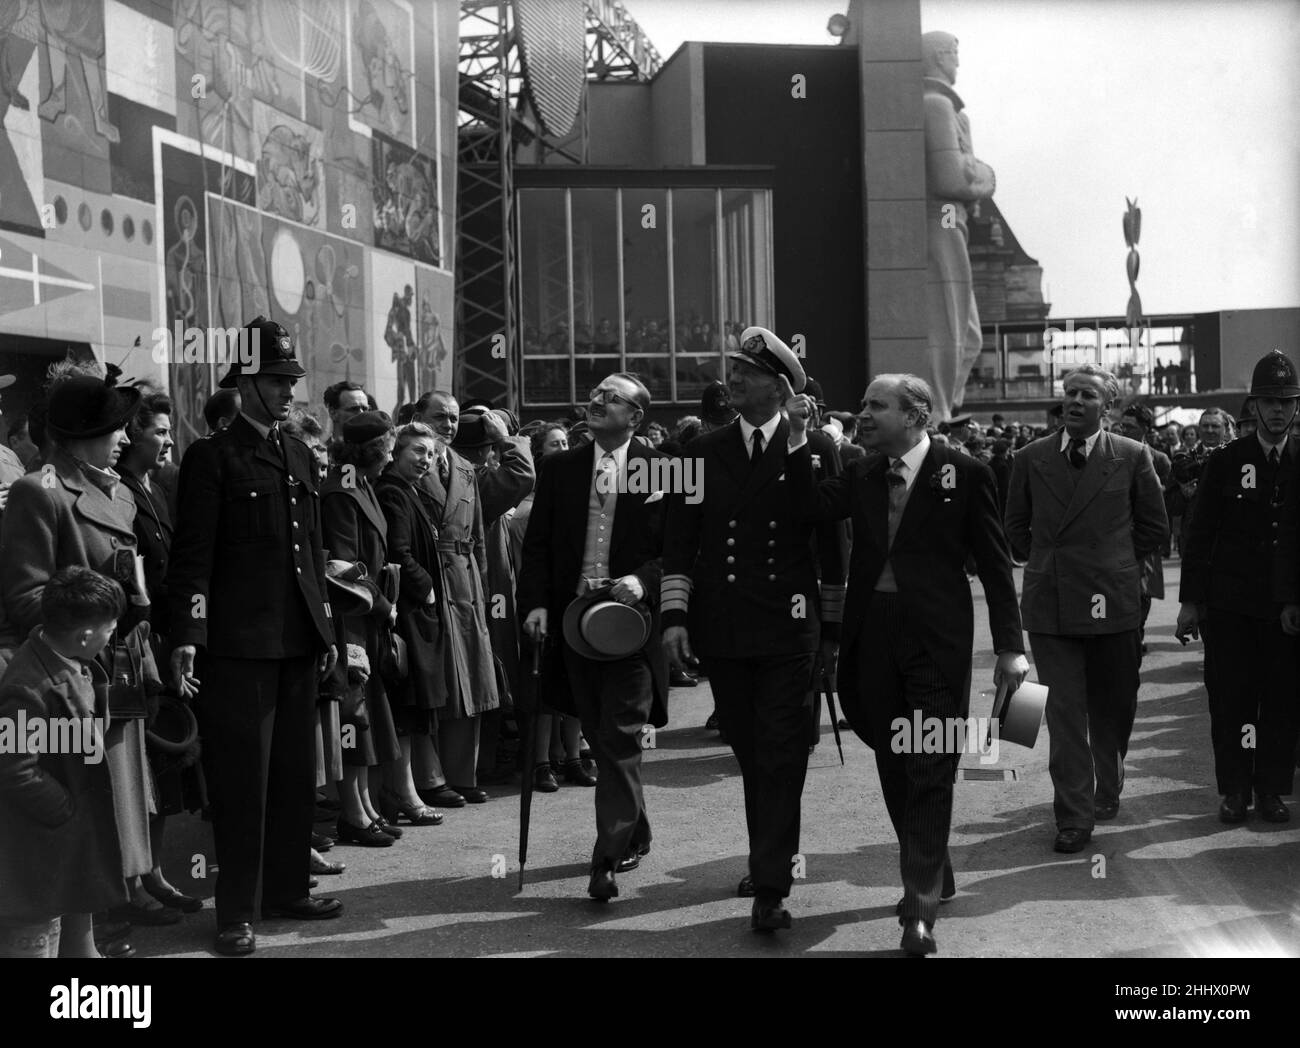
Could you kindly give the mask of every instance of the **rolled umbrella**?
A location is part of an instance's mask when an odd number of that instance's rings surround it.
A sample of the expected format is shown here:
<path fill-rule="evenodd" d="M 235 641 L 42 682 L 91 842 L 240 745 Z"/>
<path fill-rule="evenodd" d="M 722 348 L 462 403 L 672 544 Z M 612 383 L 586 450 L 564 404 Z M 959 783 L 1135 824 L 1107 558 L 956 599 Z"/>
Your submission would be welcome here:
<path fill-rule="evenodd" d="M 840 730 L 838 724 L 838 716 L 835 704 L 833 688 L 833 683 L 830 678 L 830 674 L 822 667 L 820 676 L 821 686 L 826 702 L 834 734 L 836 744 L 842 767 L 844 763 L 844 758 Z"/>
<path fill-rule="evenodd" d="M 532 677 L 533 681 L 533 708 L 527 715 L 524 737 L 524 757 L 520 798 L 519 862 L 518 890 L 522 890 L 527 851 L 536 759 L 535 755 L 538 715 L 541 705 L 541 660 L 544 637 L 533 641 Z"/>

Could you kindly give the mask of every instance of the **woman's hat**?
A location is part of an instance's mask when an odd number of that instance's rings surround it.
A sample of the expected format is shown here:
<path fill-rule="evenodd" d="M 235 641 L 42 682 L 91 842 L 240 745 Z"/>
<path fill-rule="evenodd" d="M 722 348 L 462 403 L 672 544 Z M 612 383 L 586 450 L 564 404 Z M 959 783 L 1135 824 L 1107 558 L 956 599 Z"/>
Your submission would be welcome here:
<path fill-rule="evenodd" d="M 364 615 L 372 610 L 377 587 L 368 577 L 366 566 L 359 562 L 354 563 L 343 560 L 331 559 L 326 562 L 327 593 L 333 612 L 344 615 Z"/>
<path fill-rule="evenodd" d="M 157 751 L 175 755 L 186 753 L 198 739 L 199 727 L 195 715 L 185 703 L 171 694 L 163 693 L 158 696 L 158 710 L 153 722 L 146 730 L 146 738 L 149 745 Z"/>
<path fill-rule="evenodd" d="M 72 375 L 58 381 L 50 392 L 46 414 L 46 426 L 58 439 L 82 439 L 102 436 L 122 428 L 137 410 L 142 394 L 137 387 L 111 387 L 106 385 L 103 379 L 88 375 Z"/>
<path fill-rule="evenodd" d="M 381 411 L 365 411 L 350 417 L 343 423 L 341 430 L 343 442 L 359 445 L 393 432 L 394 426 L 390 416 Z"/>
<path fill-rule="evenodd" d="M 609 598 L 612 585 L 590 590 L 570 603 L 563 614 L 563 634 L 566 641 L 575 652 L 597 661 L 611 661 L 627 657 L 642 648 L 650 637 L 652 626 L 652 616 L 645 604 L 626 605 Z"/>

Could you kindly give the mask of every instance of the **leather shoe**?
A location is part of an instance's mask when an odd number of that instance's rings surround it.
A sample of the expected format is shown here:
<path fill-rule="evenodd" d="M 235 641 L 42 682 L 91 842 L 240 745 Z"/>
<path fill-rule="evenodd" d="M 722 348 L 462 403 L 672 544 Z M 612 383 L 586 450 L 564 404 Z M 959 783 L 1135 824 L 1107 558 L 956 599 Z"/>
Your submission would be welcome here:
<path fill-rule="evenodd" d="M 313 832 L 311 838 L 311 847 L 320 852 L 328 851 L 335 843 L 337 839 L 318 832 Z"/>
<path fill-rule="evenodd" d="M 341 915 L 344 905 L 339 899 L 305 896 L 299 899 L 277 905 L 264 906 L 262 912 L 263 919 L 289 918 L 303 920 L 311 920 L 335 918 Z"/>
<path fill-rule="evenodd" d="M 758 932 L 769 933 L 782 929 L 789 929 L 792 925 L 792 919 L 788 910 L 781 904 L 781 900 L 768 898 L 756 898 L 751 911 L 751 929 Z"/>
<path fill-rule="evenodd" d="M 1219 808 L 1219 820 L 1226 824 L 1238 824 L 1246 821 L 1248 815 L 1247 811 L 1248 797 L 1243 793 L 1233 793 L 1225 796 Z"/>
<path fill-rule="evenodd" d="M 534 773 L 533 787 L 535 791 L 545 793 L 553 793 L 559 790 L 558 782 L 549 763 L 543 763 L 536 766 Z"/>
<path fill-rule="evenodd" d="M 616 865 L 615 869 L 616 873 L 625 873 L 635 869 L 639 866 L 641 858 L 650 853 L 650 844 L 634 844 L 629 847 L 628 851 Z"/>
<path fill-rule="evenodd" d="M 400 839 L 403 835 L 403 831 L 399 828 L 391 823 L 385 817 L 381 816 L 372 822 L 372 826 L 381 832 L 395 840 Z"/>
<path fill-rule="evenodd" d="M 694 676 L 687 672 L 680 670 L 674 669 L 670 671 L 670 687 L 697 687 L 698 681 Z"/>
<path fill-rule="evenodd" d="M 238 956 L 250 954 L 255 951 L 256 943 L 255 935 L 249 923 L 236 923 L 221 928 L 214 942 L 214 949 L 217 953 L 227 956 Z"/>
<path fill-rule="evenodd" d="M 707 718 L 704 726 L 706 730 L 715 731 L 719 730 L 718 714 L 715 709 Z"/>
<path fill-rule="evenodd" d="M 163 905 L 153 908 L 142 906 L 133 902 L 110 910 L 110 916 L 115 919 L 125 921 L 136 926 L 166 926 L 176 924 L 182 920 L 181 910 Z"/>
<path fill-rule="evenodd" d="M 473 786 L 453 786 L 449 787 L 461 796 L 467 804 L 478 804 L 485 803 L 488 799 L 489 795 L 480 788 Z"/>
<path fill-rule="evenodd" d="M 1094 817 L 1096 821 L 1108 821 L 1113 820 L 1117 816 L 1120 806 L 1118 801 L 1111 803 L 1097 803 L 1094 807 Z"/>
<path fill-rule="evenodd" d="M 1266 821 L 1273 823 L 1283 823 L 1289 821 L 1289 810 L 1277 794 L 1267 793 L 1256 793 L 1256 812 Z"/>
<path fill-rule="evenodd" d="M 603 865 L 592 869 L 588 889 L 589 896 L 598 902 L 607 902 L 618 895 L 618 888 L 616 883 L 614 870 L 607 865 Z"/>
<path fill-rule="evenodd" d="M 747 874 L 739 883 L 736 890 L 737 897 L 754 897 L 757 893 L 751 876 Z"/>
<path fill-rule="evenodd" d="M 340 842 L 355 844 L 370 847 L 391 847 L 395 842 L 395 838 L 381 831 L 377 825 L 373 823 L 366 827 L 356 827 L 345 821 L 340 817 L 337 826 Z"/>
<path fill-rule="evenodd" d="M 465 807 L 466 799 L 450 787 L 445 785 L 430 789 L 417 789 L 417 795 L 425 804 L 433 807 L 452 808 Z"/>
<path fill-rule="evenodd" d="M 937 952 L 937 944 L 931 927 L 924 921 L 918 919 L 906 922 L 900 944 L 901 949 L 910 956 L 923 956 Z"/>
<path fill-rule="evenodd" d="M 311 856 L 310 872 L 315 875 L 335 875 L 342 874 L 346 868 L 345 864 L 326 860 L 316 854 Z"/>
<path fill-rule="evenodd" d="M 579 758 L 572 760 L 567 760 L 562 764 L 561 769 L 565 782 L 585 787 L 595 787 L 597 783 L 597 777 L 586 770 Z"/>
<path fill-rule="evenodd" d="M 1074 828 L 1066 828 L 1059 831 L 1055 839 L 1053 847 L 1056 852 L 1065 853 L 1076 853 L 1082 850 L 1089 842 L 1092 836 L 1091 831 Z"/>

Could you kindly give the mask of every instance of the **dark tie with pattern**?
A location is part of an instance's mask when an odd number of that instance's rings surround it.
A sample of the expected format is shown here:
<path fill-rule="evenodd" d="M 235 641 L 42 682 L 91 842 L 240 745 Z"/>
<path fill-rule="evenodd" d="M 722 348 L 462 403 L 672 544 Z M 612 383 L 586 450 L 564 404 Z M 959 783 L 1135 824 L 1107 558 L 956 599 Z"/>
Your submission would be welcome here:
<path fill-rule="evenodd" d="M 751 467 L 756 465 L 761 460 L 763 453 L 763 432 L 759 429 L 755 429 L 753 436 L 753 443 L 751 459 Z"/>
<path fill-rule="evenodd" d="M 273 425 L 268 432 L 268 439 L 272 446 L 278 459 L 287 466 L 287 460 L 284 445 L 277 425 Z"/>
<path fill-rule="evenodd" d="M 1268 461 L 1270 466 L 1276 468 L 1279 462 L 1279 450 L 1276 446 L 1271 448 L 1268 455 Z"/>
<path fill-rule="evenodd" d="M 449 478 L 450 480 L 449 466 L 446 455 L 444 454 L 438 457 L 438 474 L 443 487 L 445 489 L 449 488 Z"/>
<path fill-rule="evenodd" d="M 1070 437 L 1067 453 L 1068 460 L 1073 468 L 1081 470 L 1086 466 L 1086 456 L 1084 450 L 1086 446 L 1086 439 L 1078 437 Z"/>
<path fill-rule="evenodd" d="M 901 459 L 896 459 L 891 464 L 886 474 L 889 496 L 888 527 L 888 536 L 889 546 L 891 549 L 906 501 L 906 482 L 902 472 L 903 463 Z"/>

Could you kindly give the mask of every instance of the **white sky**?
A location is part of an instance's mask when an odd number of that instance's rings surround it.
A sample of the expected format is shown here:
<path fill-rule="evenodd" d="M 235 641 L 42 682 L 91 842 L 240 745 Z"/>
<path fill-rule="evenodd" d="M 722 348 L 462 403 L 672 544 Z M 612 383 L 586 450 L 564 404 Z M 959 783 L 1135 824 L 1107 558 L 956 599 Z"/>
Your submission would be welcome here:
<path fill-rule="evenodd" d="M 976 155 L 994 168 L 998 178 L 997 202 L 1025 250 L 1041 263 L 1053 317 L 1124 313 L 1128 295 L 1121 221 L 1127 197 L 1136 197 L 1143 213 L 1138 288 L 1147 314 L 1300 305 L 1300 0 L 922 0 L 922 30 L 948 30 L 960 40 L 961 66 L 955 86 L 968 106 Z M 683 40 L 832 44 L 824 26 L 831 13 L 847 10 L 847 0 L 623 0 L 666 60 Z"/>

